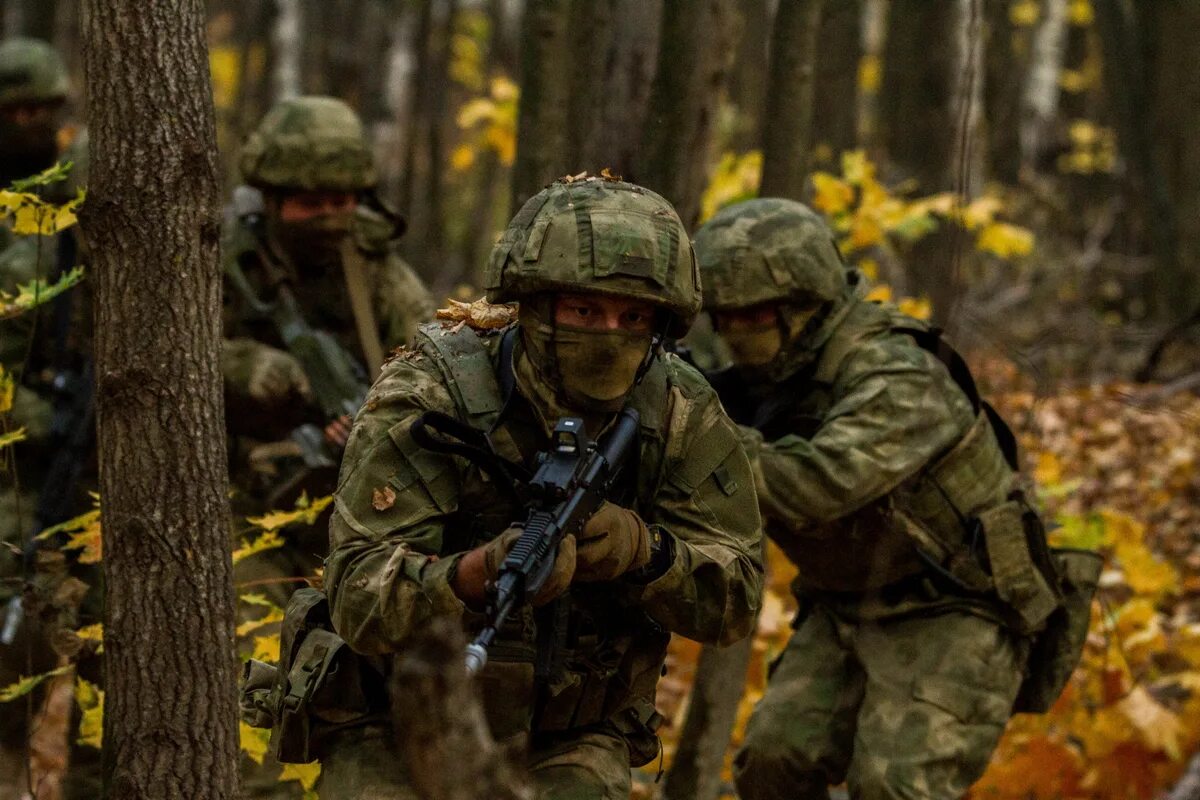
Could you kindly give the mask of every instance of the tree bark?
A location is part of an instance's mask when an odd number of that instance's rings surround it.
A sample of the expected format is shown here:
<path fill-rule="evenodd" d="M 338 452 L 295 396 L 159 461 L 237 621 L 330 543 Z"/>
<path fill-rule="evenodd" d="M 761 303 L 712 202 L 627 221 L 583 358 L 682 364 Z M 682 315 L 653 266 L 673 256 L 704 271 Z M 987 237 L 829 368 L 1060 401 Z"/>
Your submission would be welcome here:
<path fill-rule="evenodd" d="M 238 795 L 234 614 L 220 354 L 221 276 L 218 264 L 219 174 L 202 0 L 87 0 L 82 23 L 90 131 L 89 197 L 81 219 L 96 287 L 95 339 L 100 485 L 104 502 L 105 638 L 104 774 L 107 798 L 157 798 L 233 799 Z"/>
<path fill-rule="evenodd" d="M 769 0 L 738 0 L 737 5 L 740 27 L 737 49 L 729 80 L 729 99 L 738 114 L 730 144 L 735 152 L 745 152 L 761 145 L 762 121 L 768 76 L 768 52 L 772 18 Z"/>
<path fill-rule="evenodd" d="M 1183 0 L 1163 0 L 1149 4 L 1138 4 L 1135 8 L 1146 62 L 1144 100 L 1136 93 L 1128 100 L 1134 115 L 1122 121 L 1118 139 L 1131 135 L 1149 138 L 1152 149 L 1152 164 L 1144 179 L 1153 224 L 1163 228 L 1152 235 L 1156 251 L 1174 252 L 1174 258 L 1157 260 L 1162 274 L 1155 276 L 1154 285 L 1159 294 L 1156 303 L 1166 320 L 1178 319 L 1200 304 L 1197 277 L 1200 260 L 1200 144 L 1195 133 L 1200 125 L 1200 45 L 1194 33 L 1200 24 L 1200 4 Z M 1138 130 L 1126 132 L 1131 123 Z M 1149 125 L 1143 109 L 1149 109 Z M 1097 24 L 1102 18 L 1097 6 Z"/>
<path fill-rule="evenodd" d="M 852 149 L 857 145 L 856 122 L 859 65 L 863 54 L 862 39 L 863 0 L 837 0 L 823 4 L 816 50 L 815 94 L 813 104 L 815 110 L 811 137 L 813 145 L 826 145 L 835 159 L 841 152 Z"/>
<path fill-rule="evenodd" d="M 665 0 L 657 72 L 651 93 L 650 110 L 643 133 L 640 156 L 633 177 L 638 182 L 658 192 L 674 204 L 685 226 L 692 229 L 699 217 L 700 201 L 706 180 L 718 105 L 728 74 L 732 52 L 736 44 L 733 0 Z"/>
<path fill-rule="evenodd" d="M 511 208 L 518 209 L 545 185 L 564 174 L 567 168 L 569 94 L 571 87 L 570 21 L 571 0 L 528 0 L 522 20 L 520 78 L 521 96 L 518 126 L 517 149 L 513 171 Z"/>
<path fill-rule="evenodd" d="M 987 143 L 987 158 L 990 176 L 1007 184 L 1015 184 L 1018 179 L 1021 162 L 1020 135 L 1020 112 L 1024 81 L 1027 71 L 1030 36 L 1026 30 L 1018 29 L 1011 21 L 1009 13 L 1011 4 L 1008 0 L 985 0 L 986 75 L 983 86 Z"/>
<path fill-rule="evenodd" d="M 763 167 L 760 195 L 770 197 L 784 197 L 797 200 L 802 199 L 808 170 L 808 160 L 811 141 L 814 97 L 814 69 L 823 0 L 781 0 L 773 29 L 763 140 Z"/>
<path fill-rule="evenodd" d="M 688 712 L 679 739 L 678 747 L 663 789 L 663 800 L 716 800 L 720 795 L 724 760 L 745 686 L 745 679 L 753 647 L 754 636 L 749 636 L 739 642 L 725 648 L 706 646 L 702 649 L 689 702 Z"/>

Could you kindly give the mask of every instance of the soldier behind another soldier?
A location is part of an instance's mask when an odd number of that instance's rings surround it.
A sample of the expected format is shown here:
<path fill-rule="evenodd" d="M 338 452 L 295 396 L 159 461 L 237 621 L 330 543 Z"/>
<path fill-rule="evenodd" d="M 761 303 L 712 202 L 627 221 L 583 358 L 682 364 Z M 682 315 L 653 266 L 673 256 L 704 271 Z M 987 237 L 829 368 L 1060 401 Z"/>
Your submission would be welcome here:
<path fill-rule="evenodd" d="M 418 324 L 433 317 L 435 307 L 428 292 L 394 246 L 404 223 L 384 207 L 375 194 L 377 175 L 361 121 L 345 103 L 328 97 L 301 97 L 283 101 L 271 109 L 243 146 L 239 164 L 247 186 L 236 189 L 226 233 L 225 344 L 223 362 L 231 432 L 234 438 L 232 473 L 241 494 L 235 509 L 241 516 L 291 504 L 304 490 L 311 496 L 332 493 L 338 458 L 349 431 L 349 420 L 387 353 L 412 338 Z M 360 388 L 357 399 L 336 412 L 322 406 L 324 364 L 319 375 L 289 352 L 277 313 L 285 291 L 294 301 L 297 319 L 336 342 L 332 358 L 345 366 Z M 323 430 L 328 467 L 305 470 L 290 434 L 306 422 Z M 304 542 L 306 572 L 317 566 L 326 546 L 322 523 Z"/>
<path fill-rule="evenodd" d="M 601 434 L 626 404 L 640 412 L 640 461 L 617 492 L 586 524 L 579 538 L 564 539 L 552 576 L 537 599 L 504 627 L 478 680 L 492 733 L 500 739 L 530 734 L 527 765 L 545 800 L 628 798 L 631 766 L 647 763 L 659 753 L 654 695 L 671 632 L 705 642 L 730 643 L 751 631 L 761 590 L 760 534 L 749 467 L 733 426 L 703 378 L 678 358 L 662 353 L 661 342 L 686 330 L 701 300 L 689 240 L 672 207 L 657 194 L 628 183 L 587 179 L 552 184 L 519 211 L 493 252 L 486 277 L 489 300 L 520 301 L 519 324 L 493 334 L 426 326 L 411 349 L 388 362 L 350 436 L 330 531 L 331 551 L 324 574 L 333 626 L 355 651 L 378 662 L 403 649 L 413 632 L 434 615 L 451 615 L 471 634 L 481 627 L 488 585 L 518 533 L 524 510 L 476 465 L 462 458 L 423 450 L 409 432 L 415 417 L 434 408 L 486 432 L 502 456 L 525 466 L 550 444 L 550 432 L 560 416 L 579 416 L 593 435 Z M 391 730 L 377 722 L 331 734 L 322 753 L 321 797 L 409 798 L 405 768 L 390 746 Z M 540 628 L 565 619 L 565 639 L 550 659 L 551 675 L 534 680 Z M 304 708 L 319 733 L 322 719 L 346 719 L 346 708 Z M 336 685 L 320 696 L 339 697 Z"/>
<path fill-rule="evenodd" d="M 785 199 L 757 199 L 725 208 L 696 233 L 706 306 L 736 365 L 711 377 L 724 405 L 740 424 L 755 472 L 766 531 L 800 570 L 793 588 L 799 603 L 793 637 L 773 667 L 767 690 L 751 719 L 734 767 L 738 790 L 744 799 L 828 798 L 827 787 L 846 781 L 852 798 L 958 798 L 983 771 L 1022 690 L 1031 642 L 1060 617 L 1059 579 L 1037 517 L 1018 490 L 1010 431 L 980 400 L 964 364 L 929 327 L 886 304 L 867 303 L 860 277 L 844 267 L 828 227 L 807 207 Z"/>

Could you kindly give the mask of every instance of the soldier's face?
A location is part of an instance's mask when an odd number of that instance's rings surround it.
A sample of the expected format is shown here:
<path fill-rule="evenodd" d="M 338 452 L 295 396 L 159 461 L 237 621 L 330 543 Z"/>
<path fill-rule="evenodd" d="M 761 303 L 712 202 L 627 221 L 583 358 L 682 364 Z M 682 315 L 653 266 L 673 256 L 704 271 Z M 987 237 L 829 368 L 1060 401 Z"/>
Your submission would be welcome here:
<path fill-rule="evenodd" d="M 777 325 L 779 310 L 777 305 L 772 303 L 766 303 L 742 309 L 726 310 L 720 311 L 715 314 L 717 325 L 720 331 L 741 332 L 759 330 Z"/>
<path fill-rule="evenodd" d="M 734 360 L 739 366 L 760 367 L 771 363 L 781 350 L 783 340 L 780 323 L 780 310 L 777 304 L 767 303 L 740 309 L 715 312 L 714 319 L 718 331 L 730 348 Z"/>
<path fill-rule="evenodd" d="M 558 326 L 596 331 L 618 331 L 647 336 L 653 333 L 655 318 L 655 308 L 653 304 L 635 299 L 594 294 L 563 294 L 558 297 L 555 306 L 555 321 Z"/>
<path fill-rule="evenodd" d="M 303 223 L 322 217 L 351 213 L 357 206 L 357 196 L 351 192 L 323 191 L 296 191 L 282 195 L 278 202 L 278 216 L 281 221 L 287 223 Z"/>

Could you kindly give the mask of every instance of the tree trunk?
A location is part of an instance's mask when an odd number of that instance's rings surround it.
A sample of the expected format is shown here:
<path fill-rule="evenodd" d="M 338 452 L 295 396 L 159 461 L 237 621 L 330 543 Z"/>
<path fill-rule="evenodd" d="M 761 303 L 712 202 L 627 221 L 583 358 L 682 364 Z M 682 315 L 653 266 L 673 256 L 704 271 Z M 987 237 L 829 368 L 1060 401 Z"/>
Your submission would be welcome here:
<path fill-rule="evenodd" d="M 856 103 L 856 138 L 859 145 L 866 150 L 877 163 L 885 159 L 882 150 L 882 105 L 880 94 L 883 57 L 886 44 L 889 0 L 863 0 L 861 33 L 862 55 L 858 71 L 858 93 Z"/>
<path fill-rule="evenodd" d="M 965 203 L 982 181 L 982 147 L 978 139 L 983 75 L 982 0 L 930 3 L 923 0 L 891 0 L 885 51 L 883 86 L 881 97 L 883 142 L 890 162 L 900 178 L 913 178 L 922 193 L 954 190 Z M 935 233 L 919 241 L 909 252 L 910 278 L 919 292 L 931 300 L 934 322 L 947 329 L 962 290 L 959 265 L 966 238 L 960 227 L 947 222 Z"/>
<path fill-rule="evenodd" d="M 512 185 L 512 209 L 518 209 L 545 185 L 564 174 L 567 169 L 568 121 L 571 83 L 570 22 L 571 0 L 528 0 L 522 21 L 520 78 L 521 94 L 517 144 Z"/>
<path fill-rule="evenodd" d="M 688 712 L 679 739 L 678 747 L 663 789 L 663 800 L 715 800 L 719 797 L 725 756 L 745 686 L 745 678 L 753 648 L 752 635 L 726 648 L 706 646 L 702 649 L 689 702 Z"/>
<path fill-rule="evenodd" d="M 1195 133 L 1200 127 L 1200 43 L 1194 34 L 1200 24 L 1200 4 L 1187 0 L 1162 0 L 1136 6 L 1143 48 L 1148 60 L 1145 76 L 1147 89 L 1140 97 L 1136 91 L 1128 100 L 1133 115 L 1121 123 L 1119 139 L 1133 135 L 1149 139 L 1153 159 L 1144 178 L 1152 224 L 1161 227 L 1152 237 L 1156 251 L 1175 253 L 1171 259 L 1158 258 L 1159 269 L 1168 271 L 1155 277 L 1154 283 L 1159 292 L 1158 305 L 1168 320 L 1179 318 L 1200 303 L 1197 280 L 1200 257 L 1200 144 Z M 1097 24 L 1101 19 L 1101 7 L 1097 5 Z M 1131 123 L 1137 130 L 1126 132 Z M 1147 125 L 1145 109 L 1150 111 Z"/>
<path fill-rule="evenodd" d="M 596 168 L 609 167 L 614 174 L 629 176 L 633 174 L 641 133 L 645 125 L 656 65 L 663 8 L 661 0 L 616 0 L 613 25 L 604 63 L 603 88 L 600 98 L 601 112 L 585 149 L 578 153 L 580 162 Z"/>
<path fill-rule="evenodd" d="M 983 87 L 986 111 L 984 115 L 987 138 L 987 161 L 990 168 L 990 176 L 1007 184 L 1015 184 L 1018 180 L 1021 161 L 1020 136 L 1020 114 L 1023 85 L 1021 78 L 1027 74 L 1030 35 L 1027 30 L 1018 28 L 1011 22 L 1009 14 L 1011 3 L 1006 0 L 985 0 L 986 74 Z"/>
<path fill-rule="evenodd" d="M 699 216 L 700 200 L 708 174 L 709 158 L 719 101 L 727 78 L 730 57 L 736 44 L 733 0 L 665 0 L 656 78 L 651 93 L 650 110 L 644 130 L 640 155 L 633 178 L 638 182 L 660 193 L 674 204 L 685 226 L 692 229 Z"/>
<path fill-rule="evenodd" d="M 57 0 L 23 0 L 24 10 L 22 16 L 22 35 L 36 38 L 50 42 L 54 41 L 55 36 Z"/>
<path fill-rule="evenodd" d="M 771 4 L 766 0 L 738 0 L 737 9 L 740 20 L 740 32 L 737 49 L 729 80 L 729 101 L 738 114 L 730 143 L 734 152 L 745 152 L 760 146 L 763 114 L 768 76 L 768 49 L 771 27 Z"/>
<path fill-rule="evenodd" d="M 1027 77 L 1022 91 L 1020 140 L 1022 167 L 1029 170 L 1037 170 L 1054 141 L 1054 126 L 1057 121 L 1061 94 L 1059 80 L 1066 54 L 1067 32 L 1067 0 L 1045 0 L 1042 15 L 1032 38 Z"/>
<path fill-rule="evenodd" d="M 823 0 L 782 0 L 776 16 L 772 38 L 763 142 L 763 167 L 760 194 L 766 197 L 783 197 L 802 200 L 807 176 L 809 151 L 811 143 L 814 95 L 814 68 Z"/>
<path fill-rule="evenodd" d="M 842 152 L 857 146 L 856 123 L 856 103 L 859 66 L 863 54 L 862 39 L 863 0 L 836 0 L 823 3 L 819 33 L 817 37 L 814 109 L 811 139 L 815 146 L 825 145 L 834 159 Z"/>
<path fill-rule="evenodd" d="M 607 163 L 598 163 L 607 156 L 598 147 L 607 86 L 606 68 L 616 25 L 616 0 L 573 0 L 568 29 L 571 63 L 571 87 L 568 106 L 568 136 L 565 172 L 576 173 L 584 169 L 597 174 L 602 168 L 615 166 Z"/>
<path fill-rule="evenodd" d="M 100 486 L 104 501 L 105 641 L 104 775 L 108 798 L 231 798 L 239 795 L 234 621 L 220 353 L 221 277 L 218 262 L 220 219 L 218 164 L 202 0 L 87 0 L 83 20 L 90 140 L 89 197 L 81 219 L 96 287 L 95 340 Z"/>

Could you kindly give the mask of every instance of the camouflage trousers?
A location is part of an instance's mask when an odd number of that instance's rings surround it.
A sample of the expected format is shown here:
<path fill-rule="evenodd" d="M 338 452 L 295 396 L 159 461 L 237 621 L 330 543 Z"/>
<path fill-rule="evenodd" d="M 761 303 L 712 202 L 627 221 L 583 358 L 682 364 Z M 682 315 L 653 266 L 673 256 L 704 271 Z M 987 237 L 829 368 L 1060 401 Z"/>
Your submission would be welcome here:
<path fill-rule="evenodd" d="M 536 744 L 528 755 L 526 764 L 538 792 L 539 800 L 628 800 L 631 790 L 631 775 L 628 749 L 623 739 L 615 734 L 590 731 L 556 736 L 552 742 Z M 385 731 L 379 727 L 344 733 L 322 760 L 322 772 L 317 787 L 320 800 L 420 800 L 408 786 L 403 766 L 388 744 Z"/>
<path fill-rule="evenodd" d="M 742 800 L 827 799 L 829 786 L 847 782 L 850 796 L 858 800 L 893 798 L 940 800 L 959 798 L 984 770 L 1009 717 L 1022 678 L 1027 646 L 996 623 L 961 611 L 945 611 L 937 615 L 851 623 L 816 604 L 808 610 L 773 669 L 766 692 L 749 721 L 745 741 L 735 760 L 735 780 Z"/>

